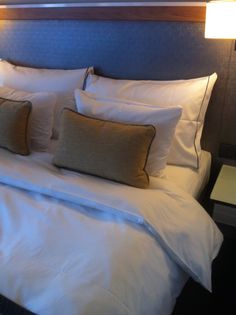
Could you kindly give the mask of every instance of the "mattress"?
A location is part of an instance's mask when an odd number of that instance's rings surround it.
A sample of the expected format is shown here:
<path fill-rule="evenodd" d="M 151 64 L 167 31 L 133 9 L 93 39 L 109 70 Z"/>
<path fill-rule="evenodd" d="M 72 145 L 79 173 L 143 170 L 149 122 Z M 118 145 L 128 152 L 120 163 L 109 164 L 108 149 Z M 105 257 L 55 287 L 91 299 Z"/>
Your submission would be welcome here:
<path fill-rule="evenodd" d="M 192 168 L 173 165 L 167 165 L 164 171 L 164 176 L 169 180 L 173 182 L 193 196 L 194 198 L 198 198 L 208 182 L 210 174 L 211 162 L 211 154 L 206 151 L 202 151 L 199 169 L 192 169 Z"/>

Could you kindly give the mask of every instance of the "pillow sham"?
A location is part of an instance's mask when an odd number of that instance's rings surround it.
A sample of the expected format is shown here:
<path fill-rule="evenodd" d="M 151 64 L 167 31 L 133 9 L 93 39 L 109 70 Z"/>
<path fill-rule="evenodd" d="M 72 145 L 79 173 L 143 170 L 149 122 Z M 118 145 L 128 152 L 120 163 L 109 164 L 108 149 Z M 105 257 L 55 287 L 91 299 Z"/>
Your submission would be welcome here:
<path fill-rule="evenodd" d="M 139 188 L 146 188 L 149 183 L 149 177 L 145 170 L 148 155 L 151 144 L 155 136 L 155 128 L 150 125 L 145 126 L 133 125 L 129 125 L 91 118 L 69 110 L 64 109 L 62 116 L 62 123 L 57 150 L 52 162 L 57 166 L 88 174 L 97 176 L 126 184 Z"/>
<path fill-rule="evenodd" d="M 212 74 L 212 75 L 200 78 L 187 80 L 159 81 L 146 81 L 124 80 L 117 80 L 90 74 L 86 81 L 85 87 L 86 91 L 94 93 L 100 96 L 112 97 L 137 101 L 153 106 L 170 107 L 178 105 L 183 108 L 182 116 L 177 126 L 175 135 L 171 149 L 167 160 L 169 164 L 198 168 L 201 154 L 201 138 L 204 122 L 205 115 L 213 88 L 217 78 L 217 73 Z"/>
<path fill-rule="evenodd" d="M 14 101 L 5 99 L 0 97 L 0 147 L 7 149 L 12 152 L 17 154 L 24 155 L 28 155 L 30 152 L 28 144 L 28 132 L 29 118 L 31 110 L 31 103 L 28 101 Z"/>
<path fill-rule="evenodd" d="M 73 95 L 75 88 L 82 88 L 84 83 L 85 78 L 88 72 L 92 72 L 93 68 L 87 68 L 72 70 L 50 69 L 41 69 L 17 66 L 13 65 L 6 61 L 0 59 L 0 86 L 7 86 L 12 88 L 29 92 L 49 92 L 56 93 L 58 97 L 57 102 L 55 107 L 54 118 L 53 137 L 57 139 L 59 130 L 60 116 L 61 112 L 64 107 L 75 109 L 74 95 Z"/>
<path fill-rule="evenodd" d="M 162 170 L 166 165 L 166 161 L 176 125 L 181 115 L 182 110 L 181 107 L 164 108 L 144 106 L 142 103 L 132 102 L 116 99 L 99 98 L 94 94 L 77 89 L 75 93 L 76 104 L 78 112 L 95 118 L 102 119 L 124 123 L 139 124 L 144 124 L 142 125 L 150 124 L 154 126 L 157 132 L 157 135 L 154 140 L 151 147 L 146 169 L 149 175 L 156 176 L 160 175 Z"/>
<path fill-rule="evenodd" d="M 52 133 L 54 107 L 56 102 L 56 98 L 55 94 L 51 93 L 29 93 L 22 91 L 20 91 L 6 87 L 0 87 L 0 97 L 10 99 L 8 100 L 23 101 L 29 101 L 32 105 L 32 112 L 30 116 L 30 144 L 33 150 L 40 151 L 45 151 L 48 147 Z"/>

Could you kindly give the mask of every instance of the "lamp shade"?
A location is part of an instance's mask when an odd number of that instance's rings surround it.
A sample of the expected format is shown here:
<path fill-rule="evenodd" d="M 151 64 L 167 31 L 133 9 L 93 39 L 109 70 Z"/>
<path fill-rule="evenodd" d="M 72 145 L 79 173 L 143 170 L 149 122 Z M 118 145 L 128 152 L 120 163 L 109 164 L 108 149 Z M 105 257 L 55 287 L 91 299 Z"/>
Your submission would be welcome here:
<path fill-rule="evenodd" d="M 212 1 L 206 4 L 206 13 L 205 36 L 207 38 L 213 38 L 232 39 L 236 39 L 236 1 Z"/>

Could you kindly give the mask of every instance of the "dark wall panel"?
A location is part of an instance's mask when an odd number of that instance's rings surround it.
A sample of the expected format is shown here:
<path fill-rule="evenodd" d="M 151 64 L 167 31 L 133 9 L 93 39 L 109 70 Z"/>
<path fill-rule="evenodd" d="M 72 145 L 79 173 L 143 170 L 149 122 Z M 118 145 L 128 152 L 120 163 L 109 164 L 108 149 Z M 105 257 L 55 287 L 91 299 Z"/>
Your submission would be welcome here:
<path fill-rule="evenodd" d="M 225 103 L 222 122 L 222 129 L 221 142 L 236 145 L 236 52 L 232 46 L 232 52 L 229 65 L 229 73 L 227 91 L 225 98 Z"/>

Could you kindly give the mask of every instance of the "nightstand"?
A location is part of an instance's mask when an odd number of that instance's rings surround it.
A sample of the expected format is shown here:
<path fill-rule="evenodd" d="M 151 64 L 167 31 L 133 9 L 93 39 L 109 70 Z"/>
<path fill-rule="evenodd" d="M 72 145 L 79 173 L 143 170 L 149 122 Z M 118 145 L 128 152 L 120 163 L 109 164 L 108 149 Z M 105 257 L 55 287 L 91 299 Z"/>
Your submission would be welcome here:
<path fill-rule="evenodd" d="M 213 219 L 217 222 L 236 227 L 236 166 L 223 165 L 220 172 L 218 176 L 210 197 L 214 204 L 213 209 Z"/>

